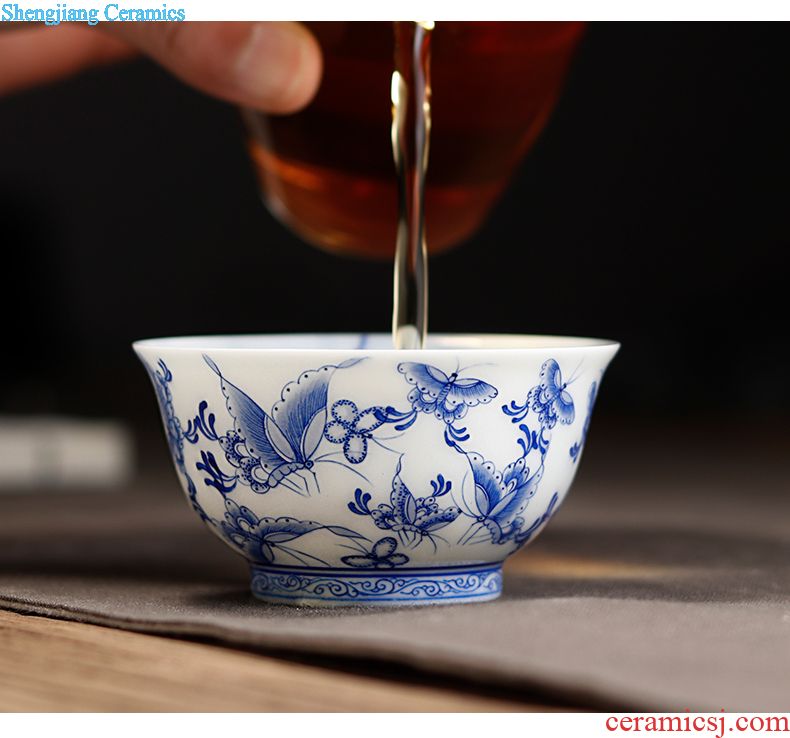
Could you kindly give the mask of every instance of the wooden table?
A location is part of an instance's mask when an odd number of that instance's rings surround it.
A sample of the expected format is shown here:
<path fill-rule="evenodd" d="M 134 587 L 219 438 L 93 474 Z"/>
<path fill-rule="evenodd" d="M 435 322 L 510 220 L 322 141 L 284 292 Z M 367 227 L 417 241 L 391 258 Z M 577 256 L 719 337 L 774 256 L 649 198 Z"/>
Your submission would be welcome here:
<path fill-rule="evenodd" d="M 46 618 L 22 615 L 0 610 L 0 711 L 164 711 L 237 712 L 260 711 L 289 712 L 452 712 L 526 711 L 548 709 L 517 701 L 484 696 L 471 691 L 348 672 L 223 647 Z"/>

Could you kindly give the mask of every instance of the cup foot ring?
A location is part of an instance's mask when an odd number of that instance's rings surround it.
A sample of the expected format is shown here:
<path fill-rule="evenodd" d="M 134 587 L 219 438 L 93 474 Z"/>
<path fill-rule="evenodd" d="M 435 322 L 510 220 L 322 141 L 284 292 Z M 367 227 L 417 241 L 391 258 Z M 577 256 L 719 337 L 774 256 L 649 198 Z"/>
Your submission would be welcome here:
<path fill-rule="evenodd" d="M 257 598 L 270 603 L 320 607 L 345 606 L 399 606 L 437 604 L 456 604 L 487 601 L 499 597 L 502 589 L 502 576 L 501 563 L 453 567 L 442 567 L 418 569 L 350 571 L 346 569 L 292 569 L 255 564 L 251 565 L 251 593 Z"/>

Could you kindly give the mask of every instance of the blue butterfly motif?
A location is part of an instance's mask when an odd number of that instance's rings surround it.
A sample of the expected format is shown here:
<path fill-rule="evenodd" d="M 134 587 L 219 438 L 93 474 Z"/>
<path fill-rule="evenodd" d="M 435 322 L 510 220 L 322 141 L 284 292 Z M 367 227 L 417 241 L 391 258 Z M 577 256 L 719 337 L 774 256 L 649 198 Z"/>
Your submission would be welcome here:
<path fill-rule="evenodd" d="M 469 407 L 487 403 L 497 396 L 498 390 L 491 385 L 481 380 L 472 378 L 460 378 L 458 370 L 449 376 L 437 368 L 426 364 L 410 362 L 405 362 L 398 365 L 398 370 L 414 388 L 409 392 L 407 399 L 416 411 L 431 413 L 449 425 L 465 416 Z"/>
<path fill-rule="evenodd" d="M 431 542 L 435 552 L 437 547 L 434 538 L 444 539 L 437 535 L 437 531 L 449 525 L 461 514 L 461 510 L 456 506 L 441 508 L 437 498 L 447 495 L 452 489 L 452 482 L 446 480 L 440 473 L 435 481 L 431 481 L 432 494 L 426 497 L 415 497 L 401 478 L 401 461 L 399 460 L 392 483 L 389 504 L 382 503 L 372 510 L 369 505 L 371 498 L 370 493 L 363 493 L 361 489 L 356 490 L 354 502 L 348 503 L 348 507 L 354 514 L 370 516 L 377 527 L 383 530 L 391 530 L 397 533 L 401 543 L 416 547 L 425 539 Z"/>
<path fill-rule="evenodd" d="M 334 535 L 355 541 L 368 540 L 363 536 L 345 527 L 322 524 L 314 521 L 304 521 L 289 517 L 259 517 L 245 506 L 241 506 L 233 500 L 226 499 L 224 519 L 220 525 L 221 531 L 228 540 L 243 550 L 247 558 L 253 561 L 266 564 L 274 563 L 276 559 L 285 556 L 295 560 L 300 564 L 309 566 L 316 562 L 327 567 L 328 562 L 291 546 L 293 541 L 315 531 L 324 530 Z"/>
<path fill-rule="evenodd" d="M 297 494 L 310 495 L 310 484 L 308 480 L 312 477 L 317 490 L 318 486 L 313 468 L 318 459 L 314 458 L 325 431 L 327 420 L 327 399 L 329 383 L 335 370 L 348 368 L 360 360 L 350 360 L 337 365 L 326 365 L 314 370 L 305 371 L 296 380 L 286 384 L 269 414 L 241 389 L 226 379 L 215 362 L 205 354 L 203 359 L 219 377 L 228 412 L 234 420 L 234 431 L 227 433 L 230 444 L 226 450 L 228 460 L 243 471 L 240 479 L 258 493 L 265 493 L 281 484 Z"/>
<path fill-rule="evenodd" d="M 524 457 L 520 458 L 506 467 L 502 473 L 497 471 L 494 464 L 486 460 L 480 454 L 470 453 L 468 457 L 474 483 L 474 496 L 471 502 L 464 500 L 466 508 L 465 514 L 475 520 L 459 542 L 463 544 L 484 542 L 488 540 L 496 544 L 503 544 L 515 538 L 525 522 L 521 516 L 529 501 L 536 493 L 543 474 L 544 468 L 542 463 L 532 475 Z"/>
<path fill-rule="evenodd" d="M 563 382 L 562 376 L 558 362 L 552 358 L 543 363 L 539 377 L 539 384 L 530 391 L 527 400 L 531 405 L 531 409 L 539 415 L 539 423 L 548 429 L 554 428 L 558 420 L 562 425 L 570 425 L 575 420 L 575 411 L 573 399 L 567 389 L 569 382 Z"/>

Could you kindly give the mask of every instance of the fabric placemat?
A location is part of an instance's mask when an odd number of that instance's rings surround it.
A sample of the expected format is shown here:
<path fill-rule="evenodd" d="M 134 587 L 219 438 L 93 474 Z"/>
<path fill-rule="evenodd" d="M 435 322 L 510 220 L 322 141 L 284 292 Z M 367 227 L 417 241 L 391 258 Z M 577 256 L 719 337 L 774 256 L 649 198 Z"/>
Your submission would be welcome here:
<path fill-rule="evenodd" d="M 395 609 L 357 608 L 322 610 L 265 605 L 249 596 L 246 564 L 201 526 L 181 498 L 173 472 L 149 474 L 132 489 L 116 494 L 59 493 L 0 497 L 0 606 L 20 612 L 41 614 L 146 632 L 209 638 L 225 644 L 345 658 L 369 659 L 416 668 L 437 679 L 460 674 L 489 688 L 555 696 L 581 706 L 663 710 L 790 711 L 790 503 L 783 464 L 761 462 L 758 477 L 748 463 L 730 470 L 704 462 L 688 463 L 682 473 L 646 469 L 632 456 L 630 465 L 596 463 L 577 483 L 563 507 L 541 538 L 507 564 L 503 598 L 484 604 Z"/>

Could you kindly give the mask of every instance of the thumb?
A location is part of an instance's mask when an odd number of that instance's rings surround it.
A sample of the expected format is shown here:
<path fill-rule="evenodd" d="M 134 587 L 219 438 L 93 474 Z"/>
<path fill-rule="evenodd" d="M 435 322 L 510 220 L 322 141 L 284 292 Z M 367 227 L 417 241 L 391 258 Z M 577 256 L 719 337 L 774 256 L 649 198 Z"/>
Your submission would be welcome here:
<path fill-rule="evenodd" d="M 322 59 L 319 45 L 307 29 L 298 23 L 284 22 L 192 22 L 153 23 L 118 22 L 99 24 L 103 31 L 127 42 L 155 60 L 185 82 L 205 92 L 234 103 L 273 113 L 293 113 L 308 104 L 318 89 L 322 71 Z"/>

